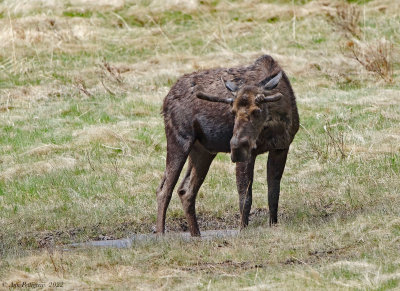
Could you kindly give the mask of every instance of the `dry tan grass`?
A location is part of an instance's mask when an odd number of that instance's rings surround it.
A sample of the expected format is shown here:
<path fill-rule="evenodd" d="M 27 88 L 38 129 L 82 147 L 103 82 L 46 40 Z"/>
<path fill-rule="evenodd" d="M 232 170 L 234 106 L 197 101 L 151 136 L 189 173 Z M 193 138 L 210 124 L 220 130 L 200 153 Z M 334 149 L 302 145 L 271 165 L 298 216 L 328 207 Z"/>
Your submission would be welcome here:
<path fill-rule="evenodd" d="M 199 8 L 199 1 L 197 0 L 187 0 L 189 1 L 181 0 L 156 0 L 151 2 L 149 6 L 150 10 L 151 11 L 155 12 L 160 11 L 168 11 L 172 10 L 188 12 L 194 12 L 195 10 Z"/>
<path fill-rule="evenodd" d="M 113 143 L 123 141 L 125 140 L 121 135 L 111 129 L 106 127 L 101 127 L 95 126 L 90 128 L 76 131 L 72 135 L 77 138 L 77 142 L 80 143 L 84 143 L 86 144 L 90 142 L 104 142 Z"/>
<path fill-rule="evenodd" d="M 66 149 L 63 147 L 58 145 L 52 144 L 42 144 L 44 145 L 35 146 L 34 148 L 30 149 L 23 154 L 37 156 L 41 156 L 46 155 L 56 150 Z"/>
<path fill-rule="evenodd" d="M 17 177 L 22 177 L 26 175 L 44 175 L 54 171 L 58 171 L 62 170 L 73 169 L 77 163 L 76 159 L 69 157 L 56 157 L 58 158 L 26 164 L 21 164 L 14 166 L 10 166 L 4 171 L 0 173 L 0 180 L 11 180 Z"/>

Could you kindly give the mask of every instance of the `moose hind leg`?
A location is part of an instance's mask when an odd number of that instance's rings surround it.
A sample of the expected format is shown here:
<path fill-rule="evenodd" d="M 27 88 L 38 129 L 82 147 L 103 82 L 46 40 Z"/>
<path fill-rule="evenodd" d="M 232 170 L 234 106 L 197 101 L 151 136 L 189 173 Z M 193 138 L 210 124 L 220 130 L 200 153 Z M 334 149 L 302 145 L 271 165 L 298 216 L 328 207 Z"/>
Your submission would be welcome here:
<path fill-rule="evenodd" d="M 192 144 L 191 142 L 187 141 L 184 146 L 181 146 L 182 143 L 178 143 L 175 139 L 171 138 L 169 140 L 167 134 L 167 150 L 166 169 L 160 185 L 157 190 L 157 202 L 158 206 L 156 228 L 157 233 L 165 233 L 165 225 L 166 213 L 172 194 L 174 188 L 177 182 L 182 169 L 185 163 Z"/>
<path fill-rule="evenodd" d="M 277 224 L 277 216 L 279 199 L 280 191 L 280 184 L 281 180 L 284 170 L 288 152 L 288 148 L 283 150 L 271 150 L 269 153 L 267 165 L 267 171 L 268 193 L 268 201 L 270 213 L 270 225 Z"/>
<path fill-rule="evenodd" d="M 211 163 L 215 156 L 215 154 L 211 154 L 198 145 L 193 147 L 189 155 L 189 163 L 187 171 L 185 176 L 178 190 L 178 193 L 181 200 L 188 223 L 191 236 L 200 236 L 200 232 L 196 216 L 195 206 L 195 202 L 197 194 L 206 176 L 209 169 Z"/>
<path fill-rule="evenodd" d="M 238 163 L 236 165 L 236 181 L 239 197 L 239 206 L 241 219 L 240 226 L 242 229 L 248 225 L 250 212 L 252 203 L 252 187 L 254 172 L 255 156 L 252 156 L 248 162 Z"/>

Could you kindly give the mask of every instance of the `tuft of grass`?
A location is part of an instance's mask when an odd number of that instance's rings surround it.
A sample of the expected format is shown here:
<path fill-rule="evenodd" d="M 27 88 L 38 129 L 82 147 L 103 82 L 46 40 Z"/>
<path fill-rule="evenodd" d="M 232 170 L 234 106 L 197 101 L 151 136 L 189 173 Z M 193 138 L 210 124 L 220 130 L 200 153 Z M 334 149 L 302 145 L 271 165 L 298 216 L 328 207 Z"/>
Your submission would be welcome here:
<path fill-rule="evenodd" d="M 359 26 L 361 19 L 361 10 L 358 5 L 354 4 L 349 4 L 345 2 L 339 2 L 336 7 L 335 13 L 330 15 L 330 18 L 332 22 L 337 28 L 338 31 L 343 33 L 348 36 L 360 38 L 361 34 L 361 30 Z M 351 3 L 352 1 L 347 1 Z"/>

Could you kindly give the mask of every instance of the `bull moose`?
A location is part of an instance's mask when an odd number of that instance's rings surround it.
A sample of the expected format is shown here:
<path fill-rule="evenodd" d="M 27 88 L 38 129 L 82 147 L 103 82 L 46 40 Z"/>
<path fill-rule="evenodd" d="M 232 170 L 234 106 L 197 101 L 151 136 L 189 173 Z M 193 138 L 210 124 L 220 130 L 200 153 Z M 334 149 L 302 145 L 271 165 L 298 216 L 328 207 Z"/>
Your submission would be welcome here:
<path fill-rule="evenodd" d="M 267 166 L 268 200 L 270 215 L 270 225 L 277 223 L 277 214 L 281 180 L 287 157 L 289 147 L 299 127 L 299 119 L 295 97 L 288 78 L 274 59 L 267 54 L 256 60 L 254 64 L 245 67 L 225 68 L 216 68 L 184 75 L 174 84 L 164 100 L 162 111 L 164 117 L 167 146 L 166 168 L 161 182 L 157 190 L 158 209 L 156 227 L 156 233 L 164 233 L 166 213 L 173 191 L 186 160 L 189 156 L 188 168 L 182 182 L 178 189 L 178 194 L 182 203 L 187 220 L 191 236 L 200 236 L 195 209 L 196 196 L 204 180 L 212 162 L 218 152 L 230 152 L 232 162 L 236 163 L 236 182 L 239 195 L 240 223 L 241 227 L 247 226 L 252 202 L 252 187 L 254 167 L 256 156 L 269 151 Z"/>

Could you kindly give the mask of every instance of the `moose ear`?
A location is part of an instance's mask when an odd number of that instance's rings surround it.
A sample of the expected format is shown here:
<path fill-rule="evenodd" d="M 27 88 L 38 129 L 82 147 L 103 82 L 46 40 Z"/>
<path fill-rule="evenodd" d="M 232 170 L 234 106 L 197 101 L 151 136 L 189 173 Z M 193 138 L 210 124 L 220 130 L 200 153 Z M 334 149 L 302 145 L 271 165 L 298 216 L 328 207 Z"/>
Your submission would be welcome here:
<path fill-rule="evenodd" d="M 279 73 L 270 80 L 267 83 L 264 87 L 263 89 L 266 90 L 271 90 L 275 88 L 278 84 L 282 77 L 282 71 L 279 72 Z"/>
<path fill-rule="evenodd" d="M 232 92 L 234 92 L 238 91 L 238 87 L 235 83 L 229 81 L 225 82 L 225 84 L 226 88 Z"/>

